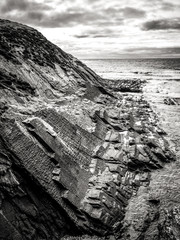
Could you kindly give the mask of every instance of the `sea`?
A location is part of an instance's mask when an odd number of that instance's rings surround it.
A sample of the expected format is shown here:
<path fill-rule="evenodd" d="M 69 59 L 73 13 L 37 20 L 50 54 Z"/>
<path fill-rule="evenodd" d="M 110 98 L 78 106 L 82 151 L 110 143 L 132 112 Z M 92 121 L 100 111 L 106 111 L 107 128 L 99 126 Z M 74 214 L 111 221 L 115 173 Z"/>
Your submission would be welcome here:
<path fill-rule="evenodd" d="M 154 59 L 149 59 L 86 59 L 82 60 L 85 64 L 93 70 L 99 75 L 103 78 L 107 79 L 134 80 L 138 79 L 145 80 L 175 80 L 180 81 L 180 58 L 162 59 Z"/>

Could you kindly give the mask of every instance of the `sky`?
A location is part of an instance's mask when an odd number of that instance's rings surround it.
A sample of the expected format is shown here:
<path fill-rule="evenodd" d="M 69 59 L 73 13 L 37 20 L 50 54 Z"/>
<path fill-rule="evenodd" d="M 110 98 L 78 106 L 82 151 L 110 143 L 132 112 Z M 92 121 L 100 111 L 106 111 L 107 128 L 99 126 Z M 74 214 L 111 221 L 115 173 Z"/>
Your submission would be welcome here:
<path fill-rule="evenodd" d="M 80 59 L 111 59 L 134 58 L 180 58 L 180 0 L 0 0 L 0 18 L 7 19 L 15 21 L 32 26 L 38 30 L 49 40 L 56 44 L 62 49 Z"/>

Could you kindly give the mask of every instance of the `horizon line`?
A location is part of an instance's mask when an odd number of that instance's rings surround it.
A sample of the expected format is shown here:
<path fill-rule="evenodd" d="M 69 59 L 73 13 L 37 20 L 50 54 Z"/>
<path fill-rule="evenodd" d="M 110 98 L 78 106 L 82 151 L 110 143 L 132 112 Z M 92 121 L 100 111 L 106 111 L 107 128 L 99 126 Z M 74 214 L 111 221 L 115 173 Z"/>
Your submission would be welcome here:
<path fill-rule="evenodd" d="M 151 58 L 147 57 L 149 58 L 144 57 L 134 58 L 80 58 L 79 56 L 79 59 L 84 60 L 134 60 L 138 59 L 136 60 L 141 59 L 180 59 L 180 57 L 163 57 L 165 58 L 161 57 L 153 57 Z"/>

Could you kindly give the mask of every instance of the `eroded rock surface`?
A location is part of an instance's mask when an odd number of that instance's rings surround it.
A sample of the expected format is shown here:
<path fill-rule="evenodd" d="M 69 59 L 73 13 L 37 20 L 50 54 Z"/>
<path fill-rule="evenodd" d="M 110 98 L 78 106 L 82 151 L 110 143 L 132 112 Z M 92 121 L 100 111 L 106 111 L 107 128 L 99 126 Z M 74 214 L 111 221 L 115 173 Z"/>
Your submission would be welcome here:
<path fill-rule="evenodd" d="M 35 30 L 26 26 L 1 19 L 0 24 L 1 31 L 0 82 L 0 196 L 0 239 L 63 239 L 72 236 L 82 236 L 82 240 L 88 238 L 97 239 L 151 239 L 146 237 L 158 218 L 159 224 L 155 229 L 156 234 L 154 239 L 160 239 L 161 234 L 167 240 L 169 225 L 179 226 L 179 208 L 175 207 L 163 213 L 159 213 L 159 205 L 162 200 L 147 192 L 151 185 L 151 176 L 175 161 L 175 156 L 165 136 L 166 134 L 158 125 L 157 117 L 141 94 L 142 82 L 119 82 L 115 90 L 115 84 L 109 81 L 104 84 L 102 79 L 82 63 L 46 40 L 42 35 Z M 178 239 L 178 229 L 174 239 Z M 123 92 L 133 92 L 128 94 Z"/>

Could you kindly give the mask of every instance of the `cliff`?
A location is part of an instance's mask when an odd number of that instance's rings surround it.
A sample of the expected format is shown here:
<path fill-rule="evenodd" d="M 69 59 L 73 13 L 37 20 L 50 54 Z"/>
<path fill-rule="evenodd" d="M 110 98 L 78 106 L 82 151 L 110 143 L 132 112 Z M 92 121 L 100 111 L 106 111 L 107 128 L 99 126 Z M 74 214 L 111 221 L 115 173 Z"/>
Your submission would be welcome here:
<path fill-rule="evenodd" d="M 149 231 L 153 226 L 156 231 L 153 239 L 169 239 L 179 231 L 175 226 L 170 233 L 158 219 L 158 211 L 160 200 L 153 196 L 146 200 L 147 208 L 143 209 L 143 202 L 132 206 L 131 199 L 142 189 L 144 194 L 148 188 L 151 181 L 151 174 L 155 171 L 162 169 L 169 163 L 175 161 L 175 156 L 170 147 L 169 143 L 165 138 L 166 133 L 159 127 L 156 115 L 152 111 L 149 104 L 143 98 L 141 93 L 142 82 L 134 82 L 122 83 L 116 86 L 111 81 L 106 83 L 90 69 L 74 57 L 66 53 L 43 37 L 38 31 L 24 25 L 0 19 L 0 201 L 0 239 L 53 239 L 70 238 L 74 236 L 80 236 L 85 239 L 91 238 L 112 239 L 152 239 Z M 126 220 L 130 206 L 135 212 L 140 206 L 138 218 L 132 219 L 135 223 L 135 233 L 131 236 L 132 227 Z M 175 214 L 173 221 L 179 226 Z M 137 92 L 131 94 L 126 92 Z"/>

